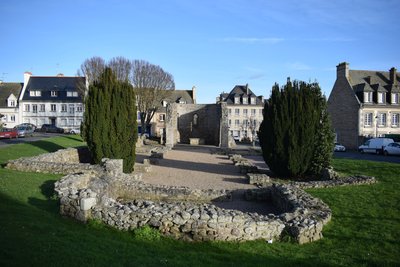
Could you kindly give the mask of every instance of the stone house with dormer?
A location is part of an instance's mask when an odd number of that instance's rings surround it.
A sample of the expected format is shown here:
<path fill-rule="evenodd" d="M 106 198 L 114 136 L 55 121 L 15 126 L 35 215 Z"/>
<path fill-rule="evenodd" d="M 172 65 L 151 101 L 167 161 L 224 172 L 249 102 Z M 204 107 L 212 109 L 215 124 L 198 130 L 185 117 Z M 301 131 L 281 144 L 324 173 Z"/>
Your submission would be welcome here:
<path fill-rule="evenodd" d="M 0 112 L 3 116 L 0 120 L 1 124 L 5 127 L 10 128 L 14 127 L 20 123 L 19 117 L 18 100 L 23 84 L 21 83 L 14 83 L 4 82 L 0 81 Z"/>
<path fill-rule="evenodd" d="M 228 112 L 228 120 L 229 134 L 238 140 L 248 139 L 252 141 L 256 136 L 256 134 L 263 119 L 264 97 L 262 96 L 256 96 L 249 87 L 247 83 L 246 85 L 237 85 L 232 89 L 230 93 L 221 93 L 219 97 L 215 98 L 217 103 L 225 102 L 227 104 Z"/>
<path fill-rule="evenodd" d="M 44 124 L 51 124 L 61 128 L 67 131 L 73 128 L 79 128 L 83 119 L 83 113 L 84 109 L 82 99 L 78 92 L 78 86 L 85 85 L 85 77 L 68 77 L 61 74 L 54 76 L 34 76 L 29 72 L 25 72 L 23 87 L 19 99 L 19 107 L 20 123 L 31 123 L 39 127 Z"/>
<path fill-rule="evenodd" d="M 328 109 L 336 135 L 337 141 L 350 149 L 355 149 L 364 142 L 365 138 L 378 137 L 383 137 L 389 135 L 400 135 L 400 78 L 394 67 L 387 71 L 350 70 L 348 63 L 344 62 L 337 65 L 337 77 L 333 88 L 328 100 Z"/>

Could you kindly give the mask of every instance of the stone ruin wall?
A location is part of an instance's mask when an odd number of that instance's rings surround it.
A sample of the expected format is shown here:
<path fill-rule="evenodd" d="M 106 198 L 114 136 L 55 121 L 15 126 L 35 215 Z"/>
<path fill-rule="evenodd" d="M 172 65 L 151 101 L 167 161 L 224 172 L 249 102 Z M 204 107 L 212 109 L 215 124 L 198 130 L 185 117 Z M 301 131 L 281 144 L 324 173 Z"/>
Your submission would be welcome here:
<path fill-rule="evenodd" d="M 331 210 L 320 200 L 313 197 L 294 185 L 272 185 L 268 187 L 248 190 L 245 195 L 248 201 L 271 201 L 283 212 L 278 215 L 271 214 L 263 215 L 219 208 L 212 204 L 212 201 L 230 201 L 232 192 L 223 190 L 195 190 L 184 187 L 176 187 L 149 185 L 142 182 L 140 173 L 128 174 L 122 173 L 122 160 L 111 160 L 105 159 L 100 166 L 79 163 L 79 152 L 75 149 L 65 149 L 57 152 L 30 158 L 26 158 L 9 162 L 7 168 L 25 171 L 63 173 L 68 174 L 55 183 L 55 189 L 60 199 L 60 214 L 85 222 L 90 219 L 97 219 L 120 230 L 130 230 L 146 225 L 159 229 L 164 234 L 178 239 L 200 241 L 215 240 L 240 241 L 260 239 L 278 241 L 284 233 L 288 234 L 299 243 L 306 243 L 320 239 L 322 228 L 331 218 Z"/>

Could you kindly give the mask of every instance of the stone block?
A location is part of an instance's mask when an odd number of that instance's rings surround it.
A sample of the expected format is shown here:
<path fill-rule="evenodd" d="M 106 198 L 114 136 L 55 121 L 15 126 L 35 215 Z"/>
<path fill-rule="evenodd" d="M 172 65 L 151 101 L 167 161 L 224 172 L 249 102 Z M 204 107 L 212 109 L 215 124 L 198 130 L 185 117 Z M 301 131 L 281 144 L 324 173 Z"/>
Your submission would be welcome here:
<path fill-rule="evenodd" d="M 80 209 L 84 211 L 91 209 L 95 204 L 96 206 L 96 198 L 82 198 L 80 201 Z"/>

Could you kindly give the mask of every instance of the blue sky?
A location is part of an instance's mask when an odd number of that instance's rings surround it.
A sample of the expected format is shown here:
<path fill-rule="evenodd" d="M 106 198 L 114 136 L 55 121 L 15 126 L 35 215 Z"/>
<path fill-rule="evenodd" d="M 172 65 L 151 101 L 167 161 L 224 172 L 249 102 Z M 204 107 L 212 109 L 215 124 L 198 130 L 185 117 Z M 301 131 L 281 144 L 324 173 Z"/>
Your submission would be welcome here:
<path fill-rule="evenodd" d="M 307 81 L 317 81 L 328 97 L 336 77 L 336 65 L 342 61 L 350 62 L 350 69 L 377 70 L 388 70 L 392 67 L 399 69 L 400 24 L 399 20 L 400 0 L 279 0 L 216 0 L 212 1 L 168 0 L 151 0 L 145 1 L 113 0 L 1 0 L 0 7 L 0 79 L 9 82 L 22 82 L 24 71 L 30 71 L 35 75 L 54 75 L 61 72 L 67 75 L 75 75 L 84 60 L 93 56 L 99 56 L 107 60 L 118 55 L 131 59 L 143 59 L 160 66 L 174 76 L 176 89 L 190 89 L 194 84 L 197 88 L 198 103 L 213 103 L 221 91 L 229 92 L 236 84 L 248 84 L 256 94 L 268 97 L 274 83 L 284 84 L 287 77 Z"/>

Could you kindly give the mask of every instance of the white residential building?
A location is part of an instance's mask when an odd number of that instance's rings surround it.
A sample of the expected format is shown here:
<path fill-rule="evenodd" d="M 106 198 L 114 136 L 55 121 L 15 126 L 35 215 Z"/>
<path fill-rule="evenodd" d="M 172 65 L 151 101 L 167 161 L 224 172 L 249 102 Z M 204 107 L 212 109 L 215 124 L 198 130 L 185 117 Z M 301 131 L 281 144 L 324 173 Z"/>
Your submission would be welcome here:
<path fill-rule="evenodd" d="M 62 75 L 52 76 L 33 76 L 28 71 L 24 75 L 24 84 L 19 99 L 19 119 L 20 123 L 31 123 L 39 127 L 45 124 L 52 124 L 67 130 L 73 128 L 80 127 L 83 117 L 84 106 L 81 98 L 78 92 L 78 86 L 85 86 L 85 77 L 67 77 Z"/>
<path fill-rule="evenodd" d="M 21 83 L 7 83 L 0 81 L 0 112 L 3 116 L 0 121 L 4 127 L 8 128 L 12 128 L 20 123 L 19 117 L 18 100 L 23 84 Z"/>
<path fill-rule="evenodd" d="M 263 119 L 264 100 L 263 96 L 257 96 L 252 92 L 247 84 L 245 85 L 236 85 L 230 93 L 221 93 L 219 97 L 217 97 L 217 103 L 226 101 L 228 109 L 228 122 L 230 134 L 236 139 L 237 137 L 239 140 L 248 139 L 251 141 L 256 138 L 259 127 Z"/>

